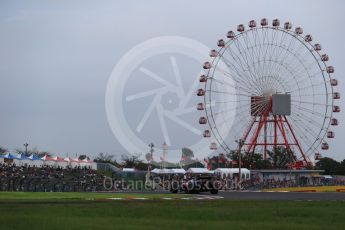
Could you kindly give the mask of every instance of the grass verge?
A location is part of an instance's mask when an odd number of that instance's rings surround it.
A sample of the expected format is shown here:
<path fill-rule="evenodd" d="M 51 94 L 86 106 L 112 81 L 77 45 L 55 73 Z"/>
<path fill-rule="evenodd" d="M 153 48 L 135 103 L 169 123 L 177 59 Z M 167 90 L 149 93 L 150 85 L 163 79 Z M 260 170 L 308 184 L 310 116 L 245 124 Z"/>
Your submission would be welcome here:
<path fill-rule="evenodd" d="M 67 230 L 72 229 L 81 229 L 85 230 L 92 229 L 168 229 L 237 229 L 255 230 L 266 229 L 280 229 L 284 230 L 295 229 L 342 229 L 345 224 L 345 202 L 319 201 L 312 202 L 304 201 L 243 201 L 221 200 L 198 201 L 194 200 L 170 200 L 170 201 L 155 199 L 143 201 L 133 200 L 99 202 L 95 200 L 85 200 L 86 197 L 100 198 L 109 197 L 109 194 L 90 194 L 60 193 L 31 194 L 24 199 L 24 194 L 15 193 L 0 193 L 0 217 L 1 229 L 9 229 L 13 230 L 22 229 L 61 229 Z M 135 194 L 114 194 L 118 196 L 131 196 Z M 154 196 L 171 196 L 168 194 L 154 194 Z M 153 194 L 139 194 L 146 197 Z M 11 198 L 10 203 L 4 197 Z M 79 201 L 71 202 L 70 198 Z M 46 202 L 51 200 L 56 200 L 56 202 Z M 36 195 L 40 195 L 39 200 Z"/>

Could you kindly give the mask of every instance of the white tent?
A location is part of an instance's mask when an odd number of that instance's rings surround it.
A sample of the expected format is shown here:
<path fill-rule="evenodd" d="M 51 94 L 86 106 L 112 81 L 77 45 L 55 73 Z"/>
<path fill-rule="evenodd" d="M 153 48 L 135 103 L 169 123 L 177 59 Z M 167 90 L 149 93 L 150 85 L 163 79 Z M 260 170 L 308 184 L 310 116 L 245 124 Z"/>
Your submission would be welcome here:
<path fill-rule="evenodd" d="M 13 164 L 14 162 L 17 166 L 21 166 L 28 165 L 30 164 L 30 159 L 22 153 L 18 153 L 20 154 L 17 154 L 15 159 L 13 160 Z"/>
<path fill-rule="evenodd" d="M 153 173 L 158 174 L 165 174 L 169 173 L 169 169 L 160 169 L 156 168 L 150 171 Z"/>
<path fill-rule="evenodd" d="M 217 174 L 221 176 L 223 178 L 228 177 L 233 178 L 234 174 L 238 174 L 239 172 L 239 168 L 219 168 L 213 171 Z M 241 168 L 242 179 L 250 179 L 250 170 L 249 170 L 246 168 Z"/>
<path fill-rule="evenodd" d="M 46 165 L 51 166 L 55 166 L 56 164 L 55 160 L 51 157 L 46 154 L 46 156 L 45 154 L 42 158 L 41 156 L 41 160 L 43 160 L 43 164 Z"/>
<path fill-rule="evenodd" d="M 71 164 L 72 167 L 76 167 L 80 166 L 80 162 L 82 161 L 79 160 L 79 156 L 75 157 L 77 158 L 72 159 Z"/>
<path fill-rule="evenodd" d="M 122 171 L 125 172 L 135 172 L 135 169 L 133 168 L 123 168 Z"/>
<path fill-rule="evenodd" d="M 189 168 L 187 171 L 187 173 L 203 174 L 213 174 L 213 171 L 211 171 L 206 168 Z"/>
<path fill-rule="evenodd" d="M 173 169 L 169 169 L 169 172 L 173 174 L 184 174 L 187 172 L 182 168 L 175 168 Z"/>
<path fill-rule="evenodd" d="M 55 166 L 58 167 L 58 166 L 63 168 L 67 168 L 66 167 L 68 164 L 69 163 L 65 161 L 64 158 L 63 158 L 56 156 L 54 157 L 53 158 L 54 162 L 55 160 Z"/>
<path fill-rule="evenodd" d="M 94 163 L 89 157 L 86 157 L 86 158 L 80 161 L 81 162 L 80 164 L 82 167 L 95 168 Z"/>
<path fill-rule="evenodd" d="M 68 156 L 64 158 L 64 161 L 66 161 L 68 166 L 72 166 L 72 162 L 75 161 L 70 157 Z"/>

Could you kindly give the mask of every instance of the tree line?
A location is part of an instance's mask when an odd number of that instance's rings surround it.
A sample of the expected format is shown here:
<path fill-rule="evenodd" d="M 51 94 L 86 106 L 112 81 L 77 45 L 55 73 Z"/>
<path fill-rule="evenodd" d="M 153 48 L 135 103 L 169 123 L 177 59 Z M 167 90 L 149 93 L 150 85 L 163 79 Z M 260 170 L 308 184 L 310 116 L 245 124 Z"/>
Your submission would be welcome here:
<path fill-rule="evenodd" d="M 183 168 L 187 169 L 191 167 L 206 167 L 211 170 L 219 168 L 239 167 L 239 155 L 237 151 L 232 151 L 227 154 L 220 154 L 211 156 L 204 159 L 195 159 L 193 151 L 187 148 L 182 148 L 181 153 L 181 158 L 179 162 L 175 163 L 168 162 L 163 159 L 154 159 L 152 152 L 148 153 L 143 157 L 141 153 L 135 154 L 126 154 L 122 155 L 120 160 L 116 160 L 115 155 L 100 152 L 93 161 L 101 163 L 109 163 L 119 168 L 134 168 L 140 170 L 147 170 L 148 167 L 155 168 L 160 167 L 163 165 L 168 168 Z M 241 153 L 241 167 L 251 169 L 289 169 L 289 166 L 295 161 L 295 157 L 293 153 L 287 151 L 287 149 L 283 147 L 277 147 L 271 151 L 267 151 L 267 156 L 265 160 L 263 155 L 258 153 L 250 153 L 252 154 Z M 310 167 L 307 169 L 313 169 L 324 170 L 324 174 L 335 175 L 345 175 L 345 159 L 340 162 L 328 157 L 324 157 L 316 163 L 314 167 Z M 39 151 L 35 148 L 26 152 L 20 149 L 16 149 L 16 153 L 22 153 L 28 155 L 34 154 L 40 157 L 45 155 L 52 156 L 48 151 Z M 7 149 L 0 146 L 0 154 L 4 154 L 9 153 Z M 84 159 L 87 155 L 80 155 L 79 159 Z"/>

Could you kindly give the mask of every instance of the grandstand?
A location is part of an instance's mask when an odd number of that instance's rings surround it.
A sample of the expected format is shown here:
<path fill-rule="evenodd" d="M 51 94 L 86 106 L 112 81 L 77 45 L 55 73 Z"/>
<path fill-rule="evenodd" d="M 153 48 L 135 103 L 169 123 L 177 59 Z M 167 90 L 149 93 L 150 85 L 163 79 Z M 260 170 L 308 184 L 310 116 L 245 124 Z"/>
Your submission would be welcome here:
<path fill-rule="evenodd" d="M 104 176 L 97 171 L 90 168 L 84 167 L 56 167 L 48 165 L 43 165 L 39 167 L 33 166 L 18 166 L 14 164 L 6 164 L 0 163 L 0 191 L 23 191 L 46 192 L 76 192 L 99 191 L 104 190 L 103 182 Z"/>

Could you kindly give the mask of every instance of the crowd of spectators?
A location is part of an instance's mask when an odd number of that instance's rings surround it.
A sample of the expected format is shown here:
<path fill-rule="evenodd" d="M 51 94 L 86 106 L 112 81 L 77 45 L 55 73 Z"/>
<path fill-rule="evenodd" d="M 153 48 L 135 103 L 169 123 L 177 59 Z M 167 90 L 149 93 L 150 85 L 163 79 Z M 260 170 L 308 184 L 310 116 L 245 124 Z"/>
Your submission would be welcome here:
<path fill-rule="evenodd" d="M 44 165 L 39 167 L 31 166 L 18 166 L 14 164 L 8 164 L 0 164 L 0 191 L 40 191 L 44 192 L 57 191 L 98 191 L 103 190 L 103 182 L 104 176 L 95 170 L 85 167 L 69 167 L 63 168 Z"/>
<path fill-rule="evenodd" d="M 299 180 L 294 179 L 290 180 L 286 179 L 273 179 L 275 178 L 265 179 L 262 180 L 258 177 L 252 177 L 251 179 L 243 180 L 242 179 L 240 188 L 243 190 L 257 190 L 277 188 L 299 187 L 318 186 L 345 185 L 345 177 L 320 178 L 320 180 L 312 181 L 305 177 L 301 177 L 297 179 Z M 233 179 L 221 179 L 222 189 L 227 190 L 235 190 L 239 187 L 236 179 L 232 180 Z"/>

